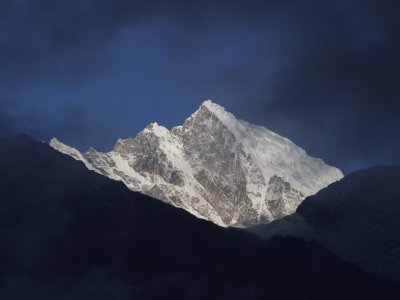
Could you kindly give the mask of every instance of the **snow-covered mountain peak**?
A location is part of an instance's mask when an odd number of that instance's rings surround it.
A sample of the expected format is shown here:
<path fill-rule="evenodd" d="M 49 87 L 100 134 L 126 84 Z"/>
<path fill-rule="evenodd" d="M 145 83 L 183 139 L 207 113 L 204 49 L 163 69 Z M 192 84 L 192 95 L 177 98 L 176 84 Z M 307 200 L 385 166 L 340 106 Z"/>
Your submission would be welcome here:
<path fill-rule="evenodd" d="M 203 102 L 201 106 L 203 106 L 207 108 L 207 109 L 215 114 L 221 114 L 225 112 L 226 112 L 224 107 L 220 106 L 220 105 L 215 103 L 211 100 L 207 100 Z"/>
<path fill-rule="evenodd" d="M 293 146 L 297 146 L 288 139 L 281 136 L 269 130 L 264 127 L 251 124 L 247 122 L 236 118 L 233 114 L 229 112 L 223 107 L 215 103 L 210 100 L 205 100 L 193 116 L 197 117 L 202 116 L 203 119 L 209 119 L 211 116 L 219 120 L 238 140 L 243 141 L 245 140 L 250 141 L 254 141 L 258 139 L 263 139 L 267 136 L 267 141 L 271 142 L 271 143 L 283 145 L 282 147 Z M 208 114 L 204 112 L 209 112 Z"/>
<path fill-rule="evenodd" d="M 162 137 L 168 136 L 170 134 L 169 130 L 165 127 L 164 126 L 160 126 L 157 122 L 153 122 L 146 127 L 143 132 L 147 133 L 151 133 L 157 136 Z"/>
<path fill-rule="evenodd" d="M 225 108 L 215 103 L 210 100 L 205 100 L 199 107 L 190 117 L 186 119 L 185 123 L 199 116 L 199 115 L 204 116 L 204 112 L 208 112 L 214 116 L 222 121 L 228 117 L 229 118 L 230 113 L 225 110 Z"/>
<path fill-rule="evenodd" d="M 180 126 L 174 127 L 171 131 L 153 122 L 134 138 L 119 139 L 111 152 L 101 153 L 94 150 L 79 155 L 59 143 L 50 143 L 53 147 L 84 162 L 88 168 L 111 178 L 123 181 L 129 188 L 149 195 L 186 210 L 199 217 L 207 219 L 221 226 L 244 226 L 268 222 L 294 212 L 303 199 L 344 176 L 338 169 L 324 164 L 322 160 L 310 157 L 304 151 L 289 140 L 262 127 L 253 125 L 238 119 L 219 105 L 208 100 Z"/>
<path fill-rule="evenodd" d="M 271 178 L 276 175 L 291 183 L 292 187 L 303 192 L 306 195 L 311 195 L 315 193 L 321 185 L 325 186 L 331 183 L 331 178 L 342 178 L 343 174 L 337 168 L 325 168 L 325 164 L 322 159 L 310 157 L 306 154 L 305 150 L 298 146 L 288 139 L 281 136 L 263 127 L 251 124 L 245 121 L 239 120 L 231 113 L 227 111 L 221 106 L 212 102 L 211 100 L 205 101 L 191 118 L 187 119 L 183 127 L 185 133 L 191 130 L 196 131 L 202 126 L 202 133 L 207 132 L 212 136 L 216 136 L 216 133 L 224 133 L 220 139 L 234 139 L 237 146 L 259 166 L 264 178 Z M 315 170 L 324 170 L 323 173 L 315 172 Z"/>
<path fill-rule="evenodd" d="M 203 113 L 204 116 L 204 111 L 207 111 L 213 115 L 213 116 L 226 125 L 229 125 L 229 123 L 234 123 L 237 119 L 229 112 L 225 110 L 225 108 L 215 103 L 211 101 L 213 100 L 205 100 L 201 105 L 197 111 L 193 115 L 193 116 L 197 116 L 202 113 Z"/>

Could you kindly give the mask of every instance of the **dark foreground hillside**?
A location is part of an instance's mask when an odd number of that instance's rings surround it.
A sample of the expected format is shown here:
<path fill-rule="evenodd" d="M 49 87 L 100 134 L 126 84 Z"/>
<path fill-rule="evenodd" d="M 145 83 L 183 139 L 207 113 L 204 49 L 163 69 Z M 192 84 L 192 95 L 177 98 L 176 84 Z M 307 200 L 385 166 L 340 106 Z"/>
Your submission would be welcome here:
<path fill-rule="evenodd" d="M 380 166 L 354 172 L 337 182 L 320 191 L 315 195 L 307 198 L 299 207 L 297 211 L 312 228 L 316 234 L 316 239 L 343 258 L 356 263 L 365 270 L 395 279 L 400 282 L 400 164 L 390 166 Z"/>
<path fill-rule="evenodd" d="M 122 183 L 110 180 L 87 170 L 83 164 L 54 150 L 47 145 L 22 135 L 10 140 L 0 140 L 0 299 L 83 299 L 277 299 L 400 299 L 399 286 L 396 282 L 363 272 L 353 265 L 346 263 L 317 243 L 294 238 L 275 238 L 269 241 L 263 241 L 243 231 L 220 228 L 208 222 L 200 220 L 181 210 L 149 197 L 129 191 Z"/>

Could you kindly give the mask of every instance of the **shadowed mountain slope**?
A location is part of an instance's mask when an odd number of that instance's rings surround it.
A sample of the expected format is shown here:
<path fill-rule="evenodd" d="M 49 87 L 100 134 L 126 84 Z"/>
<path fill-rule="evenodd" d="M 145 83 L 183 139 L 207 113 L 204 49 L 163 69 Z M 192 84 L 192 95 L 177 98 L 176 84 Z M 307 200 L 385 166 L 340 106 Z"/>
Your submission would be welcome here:
<path fill-rule="evenodd" d="M 82 163 L 24 135 L 11 139 L 0 139 L 0 299 L 7 299 L 111 299 L 295 299 L 395 299 L 400 297 L 399 287 L 397 283 L 361 271 L 353 265 L 346 263 L 317 243 L 293 238 L 275 238 L 266 242 L 238 229 L 226 229 L 196 218 L 183 210 L 127 189 L 122 182 L 114 181 L 90 171 Z"/>
<path fill-rule="evenodd" d="M 308 198 L 298 207 L 297 214 L 302 216 L 313 229 L 318 240 L 323 244 L 347 260 L 354 262 L 369 271 L 394 278 L 400 281 L 400 165 L 369 168 L 352 173 L 340 181 L 332 184 L 315 195 Z"/>

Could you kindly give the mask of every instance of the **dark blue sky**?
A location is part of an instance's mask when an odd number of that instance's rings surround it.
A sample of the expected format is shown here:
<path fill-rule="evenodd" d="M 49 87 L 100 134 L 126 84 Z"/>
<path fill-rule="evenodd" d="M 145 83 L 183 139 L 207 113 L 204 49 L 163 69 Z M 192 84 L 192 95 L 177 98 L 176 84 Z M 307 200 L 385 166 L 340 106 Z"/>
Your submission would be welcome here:
<path fill-rule="evenodd" d="M 185 1 L 151 0 L 147 1 L 91 0 L 51 1 L 5 0 L 0 3 L 0 136 L 10 136 L 23 131 L 40 140 L 48 140 L 53 136 L 83 151 L 90 146 L 105 151 L 110 150 L 117 138 L 134 136 L 149 123 L 155 121 L 169 128 L 181 124 L 205 99 L 212 99 L 240 118 L 265 127 L 291 139 L 312 155 L 317 156 L 347 172 L 374 165 L 399 163 L 400 97 L 400 26 L 398 1 L 310 1 Z"/>

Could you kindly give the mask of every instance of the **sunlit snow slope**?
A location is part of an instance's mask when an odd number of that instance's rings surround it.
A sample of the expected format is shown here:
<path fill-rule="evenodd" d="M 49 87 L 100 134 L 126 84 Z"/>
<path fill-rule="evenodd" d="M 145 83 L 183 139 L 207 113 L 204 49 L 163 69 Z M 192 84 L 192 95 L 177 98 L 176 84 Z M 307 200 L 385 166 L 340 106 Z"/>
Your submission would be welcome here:
<path fill-rule="evenodd" d="M 223 226 L 244 227 L 261 223 L 266 223 L 294 212 L 305 197 L 314 194 L 321 189 L 343 177 L 341 170 L 325 164 L 322 160 L 308 156 L 303 149 L 286 139 L 262 127 L 253 125 L 237 119 L 222 107 L 208 100 L 204 102 L 196 112 L 184 122 L 182 126 L 175 127 L 170 131 L 154 122 L 148 126 L 134 138 L 119 139 L 113 150 L 107 153 L 101 153 L 92 148 L 82 154 L 77 150 L 63 144 L 56 139 L 51 139 L 50 146 L 83 162 L 90 169 L 110 178 L 122 181 L 131 189 L 149 195 L 186 210 L 197 216 Z"/>

